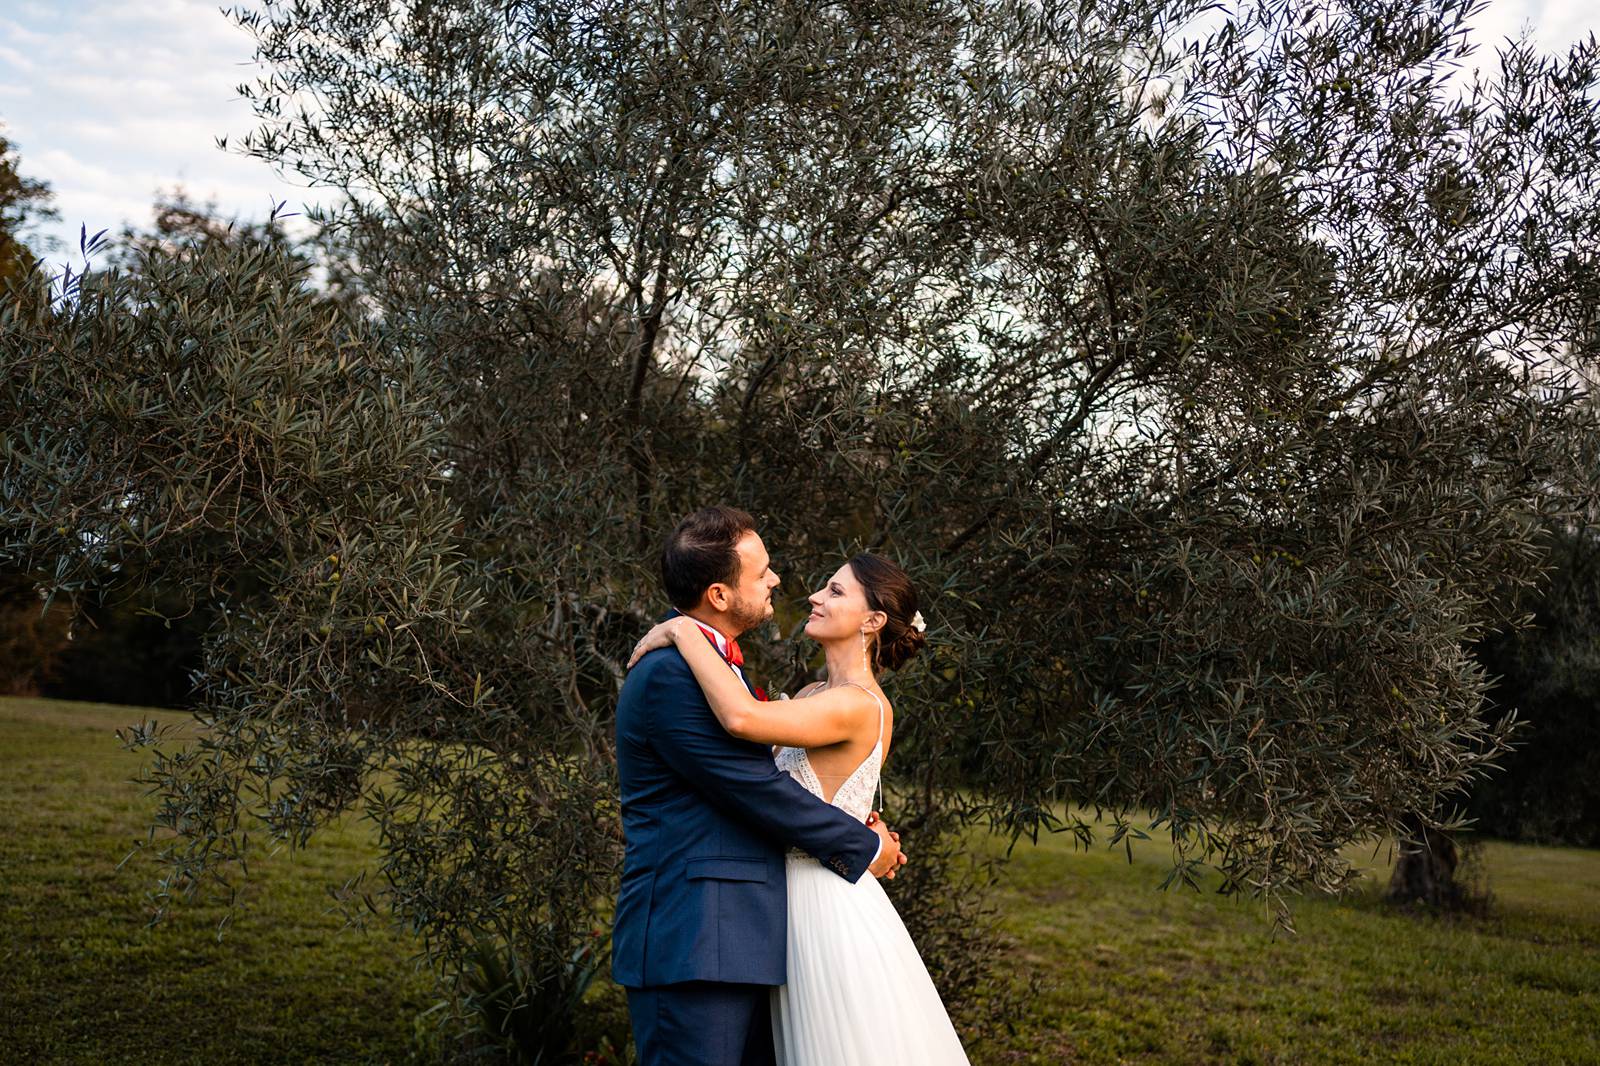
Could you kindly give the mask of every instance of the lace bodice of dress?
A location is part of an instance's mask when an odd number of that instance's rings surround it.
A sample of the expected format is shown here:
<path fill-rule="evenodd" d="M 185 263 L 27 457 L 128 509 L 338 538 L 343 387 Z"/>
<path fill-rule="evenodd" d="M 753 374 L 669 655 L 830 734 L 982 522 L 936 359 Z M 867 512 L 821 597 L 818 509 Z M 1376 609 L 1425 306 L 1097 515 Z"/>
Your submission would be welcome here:
<path fill-rule="evenodd" d="M 869 689 L 852 682 L 844 682 L 863 689 L 879 706 L 879 726 L 877 742 L 867 756 L 841 785 L 830 800 L 833 805 L 864 822 L 872 810 L 873 797 L 879 786 L 883 753 L 883 726 L 884 708 L 881 699 Z M 811 764 L 805 749 L 796 747 L 781 747 L 775 755 L 775 761 L 778 768 L 788 773 L 810 792 L 825 800 L 827 796 Z"/>

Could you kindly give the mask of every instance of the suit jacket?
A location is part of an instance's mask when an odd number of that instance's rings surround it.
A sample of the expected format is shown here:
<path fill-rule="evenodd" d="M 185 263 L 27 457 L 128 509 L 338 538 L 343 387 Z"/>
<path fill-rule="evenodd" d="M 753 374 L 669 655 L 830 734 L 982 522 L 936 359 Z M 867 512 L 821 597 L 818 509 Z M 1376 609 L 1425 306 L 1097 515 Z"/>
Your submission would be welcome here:
<path fill-rule="evenodd" d="M 770 746 L 734 738 L 719 724 L 687 663 L 674 647 L 650 652 L 628 674 L 618 702 L 615 734 L 626 854 L 613 925 L 612 975 L 623 987 L 646 987 L 695 980 L 777 985 L 786 982 L 787 906 L 785 852 L 790 846 L 803 850 L 852 883 L 861 877 L 878 851 L 879 837 L 853 817 L 821 800 L 775 766 Z"/>

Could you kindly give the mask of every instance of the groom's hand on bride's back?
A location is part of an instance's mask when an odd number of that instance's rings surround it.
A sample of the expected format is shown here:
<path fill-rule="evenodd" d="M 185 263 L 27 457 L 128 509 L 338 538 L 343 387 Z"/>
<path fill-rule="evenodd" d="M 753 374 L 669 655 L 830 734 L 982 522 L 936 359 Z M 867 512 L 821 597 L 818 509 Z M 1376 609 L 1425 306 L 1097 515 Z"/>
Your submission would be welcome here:
<path fill-rule="evenodd" d="M 878 812 L 874 811 L 869 816 L 866 825 L 881 837 L 882 846 L 875 861 L 868 869 L 875 878 L 894 878 L 899 867 L 908 862 L 908 858 L 900 846 L 900 834 L 890 831 L 882 821 Z"/>

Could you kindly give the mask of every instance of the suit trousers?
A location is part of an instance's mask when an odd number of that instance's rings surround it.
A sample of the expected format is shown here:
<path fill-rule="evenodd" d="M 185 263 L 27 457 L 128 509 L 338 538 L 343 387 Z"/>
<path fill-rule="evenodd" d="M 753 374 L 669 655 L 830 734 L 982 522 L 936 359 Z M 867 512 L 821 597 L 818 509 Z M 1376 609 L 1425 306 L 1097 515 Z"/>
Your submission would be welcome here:
<path fill-rule="evenodd" d="M 775 1066 L 770 1009 L 772 986 L 708 981 L 692 981 L 660 986 L 626 989 L 639 1066 Z"/>

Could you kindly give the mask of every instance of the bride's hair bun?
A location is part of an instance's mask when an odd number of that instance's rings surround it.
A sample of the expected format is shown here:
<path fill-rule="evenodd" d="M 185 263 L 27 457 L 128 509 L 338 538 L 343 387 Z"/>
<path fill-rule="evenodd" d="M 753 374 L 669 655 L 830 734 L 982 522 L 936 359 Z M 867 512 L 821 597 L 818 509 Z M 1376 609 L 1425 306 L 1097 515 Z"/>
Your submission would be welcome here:
<path fill-rule="evenodd" d="M 861 584 L 869 607 L 884 612 L 887 618 L 874 644 L 873 659 L 878 669 L 897 670 L 926 644 L 926 638 L 914 623 L 919 614 L 917 595 L 909 577 L 899 565 L 881 556 L 871 553 L 861 553 L 848 560 L 852 573 Z"/>

